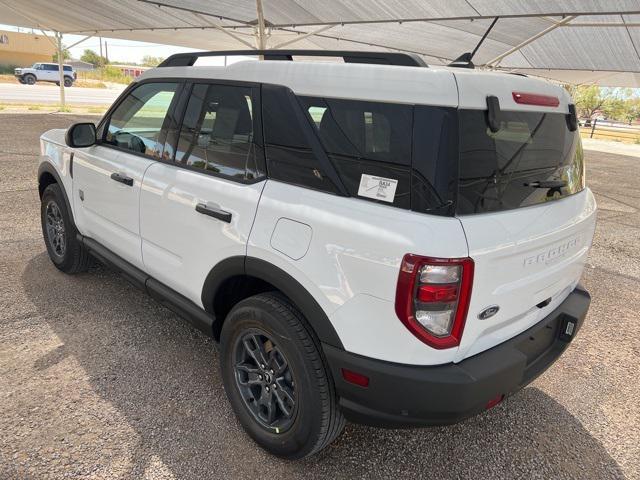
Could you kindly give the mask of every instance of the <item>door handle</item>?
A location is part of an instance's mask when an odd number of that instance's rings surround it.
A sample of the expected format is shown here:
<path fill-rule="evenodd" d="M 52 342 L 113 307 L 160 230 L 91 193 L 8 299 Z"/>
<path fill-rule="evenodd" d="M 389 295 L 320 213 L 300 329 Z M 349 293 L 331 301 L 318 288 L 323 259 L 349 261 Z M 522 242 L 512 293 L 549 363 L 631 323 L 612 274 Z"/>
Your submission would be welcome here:
<path fill-rule="evenodd" d="M 133 178 L 124 175 L 116 172 L 111 174 L 110 178 L 115 181 L 122 183 L 128 186 L 133 186 L 134 181 Z"/>
<path fill-rule="evenodd" d="M 230 223 L 232 218 L 232 213 L 228 212 L 224 210 L 209 206 L 204 203 L 198 203 L 195 208 L 197 212 L 205 215 L 213 217 L 227 223 Z"/>

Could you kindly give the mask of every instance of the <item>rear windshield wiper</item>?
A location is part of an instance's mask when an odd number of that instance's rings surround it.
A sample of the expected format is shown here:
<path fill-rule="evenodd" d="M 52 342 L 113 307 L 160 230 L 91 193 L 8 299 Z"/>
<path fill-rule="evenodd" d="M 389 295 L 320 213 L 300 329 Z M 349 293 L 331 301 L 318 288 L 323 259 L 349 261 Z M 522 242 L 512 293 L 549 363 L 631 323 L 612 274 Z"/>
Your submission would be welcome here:
<path fill-rule="evenodd" d="M 551 180 L 549 181 L 536 181 L 525 183 L 524 182 L 524 186 L 535 188 L 558 189 L 566 186 L 567 182 L 563 180 Z"/>

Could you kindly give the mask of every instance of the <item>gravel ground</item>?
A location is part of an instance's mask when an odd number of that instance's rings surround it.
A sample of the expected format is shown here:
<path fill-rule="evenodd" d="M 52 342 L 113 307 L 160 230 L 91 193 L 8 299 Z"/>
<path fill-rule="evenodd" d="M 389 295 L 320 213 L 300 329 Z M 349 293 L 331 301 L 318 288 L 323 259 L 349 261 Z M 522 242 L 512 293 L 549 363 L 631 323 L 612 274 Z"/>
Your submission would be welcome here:
<path fill-rule="evenodd" d="M 640 390 L 639 383 L 640 239 L 640 158 L 588 151 L 588 181 L 599 199 L 599 226 L 584 281 L 594 299 L 584 328 L 561 360 L 534 383 L 487 413 L 451 427 L 413 430 L 385 430 L 349 425 L 341 438 L 321 454 L 301 462 L 287 462 L 268 456 L 251 442 L 233 417 L 218 375 L 218 356 L 215 344 L 107 269 L 97 266 L 85 274 L 69 277 L 57 271 L 47 259 L 40 231 L 36 173 L 39 134 L 50 128 L 67 126 L 80 118 L 63 115 L 0 115 L 0 420 L 0 478 L 143 478 L 147 479 L 260 478 L 273 475 L 279 478 L 574 478 L 585 479 L 640 478 Z"/>

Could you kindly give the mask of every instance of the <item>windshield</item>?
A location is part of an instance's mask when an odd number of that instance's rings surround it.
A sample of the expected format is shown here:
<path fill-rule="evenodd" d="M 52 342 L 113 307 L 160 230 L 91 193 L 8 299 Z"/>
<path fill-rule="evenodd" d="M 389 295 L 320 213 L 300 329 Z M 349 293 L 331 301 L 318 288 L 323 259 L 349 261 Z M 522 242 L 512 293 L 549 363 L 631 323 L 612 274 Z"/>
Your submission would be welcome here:
<path fill-rule="evenodd" d="M 499 211 L 534 205 L 558 199 L 584 190 L 584 160 L 578 131 L 571 132 L 567 126 L 566 115 L 558 113 L 500 111 L 500 129 L 493 133 L 487 125 L 484 110 L 459 110 L 460 130 L 460 157 L 457 214 L 468 214 Z"/>

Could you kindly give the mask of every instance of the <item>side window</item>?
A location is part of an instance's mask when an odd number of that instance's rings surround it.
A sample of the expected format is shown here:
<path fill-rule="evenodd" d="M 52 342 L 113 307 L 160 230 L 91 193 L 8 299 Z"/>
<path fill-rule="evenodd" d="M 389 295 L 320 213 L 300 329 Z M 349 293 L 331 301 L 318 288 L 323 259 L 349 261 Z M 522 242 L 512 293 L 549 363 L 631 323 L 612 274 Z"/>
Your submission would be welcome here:
<path fill-rule="evenodd" d="M 162 155 L 163 140 L 160 138 L 165 118 L 178 89 L 178 83 L 162 83 L 143 84 L 134 89 L 119 105 L 108 120 L 104 143 L 134 152 L 156 157 Z"/>
<path fill-rule="evenodd" d="M 44 69 L 50 71 L 58 71 L 59 69 L 58 65 L 49 64 L 45 64 L 47 65 L 44 65 Z"/>
<path fill-rule="evenodd" d="M 258 177 L 256 161 L 257 152 L 254 137 L 254 111 L 251 87 L 211 84 L 195 84 L 188 102 L 179 136 L 175 159 L 176 163 L 218 174 L 222 176 L 244 181 Z"/>
<path fill-rule="evenodd" d="M 262 92 L 262 104 L 264 139 L 268 173 L 269 177 L 280 181 L 331 193 L 338 193 L 337 189 L 333 182 L 326 176 L 305 136 L 304 128 L 299 119 L 307 122 L 305 115 L 296 115 L 295 109 L 301 106 L 291 103 L 290 92 L 283 88 L 263 85 Z M 311 114 L 314 121 L 320 121 L 323 111 L 316 109 Z"/>
<path fill-rule="evenodd" d="M 351 196 L 377 201 L 406 209 L 411 208 L 411 173 L 413 106 L 387 103 L 306 97 L 299 97 L 315 126 L 322 144 L 339 174 L 342 181 Z M 366 181 L 364 175 L 398 181 L 393 202 L 378 200 L 372 196 L 359 195 L 361 184 Z"/>
<path fill-rule="evenodd" d="M 420 212 L 442 215 L 450 215 L 454 212 L 457 193 L 458 163 L 458 108 L 417 105 L 414 109 L 413 144 L 412 164 L 413 168 L 412 189 L 412 210 Z"/>

